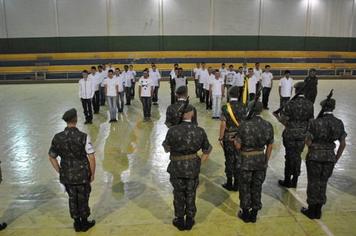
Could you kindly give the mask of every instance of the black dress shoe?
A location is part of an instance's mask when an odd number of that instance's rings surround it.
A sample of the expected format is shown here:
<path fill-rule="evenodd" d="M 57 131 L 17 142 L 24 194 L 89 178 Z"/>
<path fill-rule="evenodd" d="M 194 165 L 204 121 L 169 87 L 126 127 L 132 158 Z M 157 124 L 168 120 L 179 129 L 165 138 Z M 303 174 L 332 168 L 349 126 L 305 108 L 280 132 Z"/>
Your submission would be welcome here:
<path fill-rule="evenodd" d="M 222 184 L 222 187 L 229 191 L 233 191 L 233 187 L 232 184 L 227 182 L 227 183 Z"/>
<path fill-rule="evenodd" d="M 0 223 L 0 231 L 5 229 L 7 226 L 7 224 L 6 223 L 2 223 L 1 225 Z"/>
<path fill-rule="evenodd" d="M 190 217 L 186 217 L 185 228 L 187 230 L 191 230 L 193 227 L 195 223 L 195 222 L 194 218 Z"/>
<path fill-rule="evenodd" d="M 95 225 L 96 221 L 95 223 L 95 220 L 88 221 L 87 219 L 83 219 L 81 224 L 82 226 L 81 230 L 82 232 L 86 232 Z"/>
<path fill-rule="evenodd" d="M 73 228 L 74 228 L 76 232 L 82 232 L 82 224 L 80 219 L 75 219 L 74 223 L 73 224 Z"/>
<path fill-rule="evenodd" d="M 284 180 L 280 180 L 279 179 L 278 184 L 283 187 L 290 188 L 291 186 L 290 187 L 290 182 Z"/>
<path fill-rule="evenodd" d="M 172 223 L 177 229 L 181 231 L 185 230 L 185 225 L 184 218 L 182 217 L 177 217 L 173 219 Z"/>
<path fill-rule="evenodd" d="M 241 209 L 238 213 L 238 218 L 239 218 L 245 222 L 246 223 L 250 222 L 250 215 L 248 210 L 246 209 L 242 210 Z"/>
<path fill-rule="evenodd" d="M 315 209 L 315 205 L 309 205 L 308 208 L 302 207 L 301 212 L 303 214 L 309 218 L 310 219 L 316 219 Z"/>
<path fill-rule="evenodd" d="M 250 213 L 250 222 L 255 223 L 257 219 L 257 216 L 258 210 L 252 209 Z"/>

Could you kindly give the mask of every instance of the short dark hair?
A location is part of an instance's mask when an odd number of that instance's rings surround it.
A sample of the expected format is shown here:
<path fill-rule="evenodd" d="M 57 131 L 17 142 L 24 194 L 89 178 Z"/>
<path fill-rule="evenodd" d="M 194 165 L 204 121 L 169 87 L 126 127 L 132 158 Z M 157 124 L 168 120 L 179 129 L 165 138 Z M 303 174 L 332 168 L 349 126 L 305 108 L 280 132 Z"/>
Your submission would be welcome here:
<path fill-rule="evenodd" d="M 252 70 L 253 72 L 253 68 L 249 67 L 251 68 L 248 68 L 248 71 Z"/>
<path fill-rule="evenodd" d="M 183 70 L 183 68 L 181 67 L 179 67 L 178 70 Z"/>
<path fill-rule="evenodd" d="M 214 72 L 216 73 L 217 72 L 221 72 L 217 69 L 215 69 Z"/>
<path fill-rule="evenodd" d="M 149 70 L 150 69 L 146 68 L 142 71 L 144 72 L 148 72 Z"/>
<path fill-rule="evenodd" d="M 98 66 L 98 70 L 99 68 L 103 69 L 103 67 L 104 66 L 100 65 Z"/>
<path fill-rule="evenodd" d="M 242 69 L 244 67 L 241 66 L 237 69 Z"/>
<path fill-rule="evenodd" d="M 175 63 L 174 66 L 178 66 L 178 63 Z"/>
<path fill-rule="evenodd" d="M 266 65 L 265 68 L 270 68 L 270 65 Z"/>
<path fill-rule="evenodd" d="M 290 74 L 290 70 L 285 70 L 284 74 Z"/>
<path fill-rule="evenodd" d="M 230 67 L 235 67 L 232 65 L 232 64 L 228 66 Z"/>
<path fill-rule="evenodd" d="M 259 62 L 255 62 L 255 65 L 260 64 Z"/>
<path fill-rule="evenodd" d="M 90 68 L 96 70 L 96 66 L 93 66 Z"/>
<path fill-rule="evenodd" d="M 87 70 L 83 70 L 82 73 L 84 73 L 88 74 L 88 71 Z"/>
<path fill-rule="evenodd" d="M 128 65 L 124 65 L 124 68 L 128 68 L 129 66 Z"/>
<path fill-rule="evenodd" d="M 220 64 L 223 65 L 225 65 L 225 63 Z"/>
<path fill-rule="evenodd" d="M 202 62 L 200 63 L 205 65 L 207 63 L 204 62 Z"/>
<path fill-rule="evenodd" d="M 112 69 L 108 70 L 108 73 L 111 73 L 109 72 L 114 73 Z"/>

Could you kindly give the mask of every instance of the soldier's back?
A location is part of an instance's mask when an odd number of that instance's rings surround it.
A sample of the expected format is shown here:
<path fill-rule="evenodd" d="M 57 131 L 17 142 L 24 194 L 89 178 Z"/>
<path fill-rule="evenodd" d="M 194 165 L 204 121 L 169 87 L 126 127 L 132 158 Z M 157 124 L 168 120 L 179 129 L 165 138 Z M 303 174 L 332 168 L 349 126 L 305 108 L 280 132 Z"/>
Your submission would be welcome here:
<path fill-rule="evenodd" d="M 231 116 L 228 111 L 228 105 L 226 104 L 222 106 L 222 116 L 221 118 L 226 121 L 226 126 L 227 130 L 235 131 L 237 128 L 237 127 Z M 233 101 L 229 103 L 231 107 L 232 112 L 234 116 L 238 122 L 242 121 L 244 118 L 244 106 L 241 104 L 243 103 Z"/>
<path fill-rule="evenodd" d="M 296 98 L 287 103 L 283 111 L 283 115 L 284 115 L 288 117 L 288 124 L 292 125 L 296 125 L 306 126 L 308 121 L 313 118 L 314 114 L 314 112 L 313 103 L 304 97 L 300 96 Z"/>
<path fill-rule="evenodd" d="M 182 116 L 182 112 L 185 106 L 185 102 L 187 101 L 182 100 L 178 100 L 176 103 L 172 104 L 167 107 L 166 115 L 166 119 L 165 123 L 168 128 L 172 127 L 173 126 L 178 125 L 180 121 Z M 195 108 L 194 107 L 194 112 L 193 123 L 197 124 L 197 113 Z"/>

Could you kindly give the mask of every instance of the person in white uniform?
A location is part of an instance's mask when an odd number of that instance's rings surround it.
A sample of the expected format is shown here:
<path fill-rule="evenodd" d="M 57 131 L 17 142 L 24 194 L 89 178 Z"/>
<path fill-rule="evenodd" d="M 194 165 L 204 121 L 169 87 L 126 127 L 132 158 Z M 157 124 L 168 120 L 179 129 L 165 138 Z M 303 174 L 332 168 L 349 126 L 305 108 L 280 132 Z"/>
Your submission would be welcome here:
<path fill-rule="evenodd" d="M 272 88 L 273 82 L 273 75 L 270 71 L 270 66 L 268 65 L 265 66 L 265 70 L 262 74 L 262 88 L 263 86 L 262 93 L 262 99 L 263 109 L 269 109 L 268 106 L 270 92 Z"/>
<path fill-rule="evenodd" d="M 143 110 L 144 120 L 146 121 L 150 120 L 151 114 L 151 108 L 152 98 L 154 90 L 154 84 L 152 80 L 149 76 L 149 70 L 146 68 L 143 72 L 143 76 L 139 79 L 138 83 L 139 89 L 139 93 L 141 101 L 143 106 Z"/>
<path fill-rule="evenodd" d="M 132 81 L 131 92 L 131 99 L 134 99 L 135 95 L 135 91 L 136 77 L 137 74 L 133 67 L 132 63 L 130 66 L 129 64 L 129 71 L 131 74 Z"/>
<path fill-rule="evenodd" d="M 117 122 L 116 116 L 117 114 L 117 96 L 118 92 L 117 85 L 117 81 L 118 80 L 114 79 L 114 74 L 113 70 L 109 70 L 108 72 L 108 76 L 104 81 L 103 83 L 105 88 L 105 93 L 108 105 L 110 115 L 110 119 L 109 122 Z"/>
<path fill-rule="evenodd" d="M 193 75 L 195 86 L 195 90 L 196 98 L 197 98 L 201 97 L 199 95 L 199 75 L 200 67 L 200 63 L 196 63 L 196 67 L 193 70 Z"/>
<path fill-rule="evenodd" d="M 124 78 L 120 72 L 120 69 L 118 68 L 115 69 L 115 74 L 114 79 L 116 80 L 117 92 L 116 105 L 117 103 L 117 109 L 119 113 L 122 113 L 124 109 L 125 100 L 124 95 L 125 97 L 125 82 Z"/>
<path fill-rule="evenodd" d="M 220 118 L 221 110 L 221 103 L 222 99 L 224 96 L 224 90 L 225 92 L 224 85 L 224 79 L 222 78 L 220 73 L 219 70 L 215 70 L 214 76 L 215 77 L 211 79 L 209 87 L 209 91 L 210 95 L 212 98 L 212 118 L 214 119 L 218 119 Z"/>
<path fill-rule="evenodd" d="M 247 80 L 248 78 L 248 87 L 249 97 L 249 101 L 253 101 L 255 98 L 257 89 L 258 79 L 254 74 L 253 68 L 249 68 L 248 71 Z"/>
<path fill-rule="evenodd" d="M 132 83 L 133 77 L 132 79 L 132 74 L 129 70 L 129 66 L 128 65 L 124 65 L 124 70 L 121 75 L 124 81 L 124 85 L 125 89 L 124 89 L 126 97 L 126 105 L 131 105 L 131 91 Z"/>
<path fill-rule="evenodd" d="M 183 72 L 183 68 L 179 67 L 181 68 L 178 68 L 178 73 L 175 79 L 174 78 L 175 82 L 176 88 L 177 89 L 182 86 L 188 86 L 188 81 L 186 77 L 185 77 Z"/>
<path fill-rule="evenodd" d="M 243 91 L 244 81 L 245 75 L 243 71 L 243 67 L 241 66 L 240 65 L 238 72 L 236 74 L 235 84 L 234 85 L 238 87 L 239 95 L 238 101 L 241 101 L 242 99 Z"/>
<path fill-rule="evenodd" d="M 199 94 L 200 102 L 203 103 L 204 103 L 205 99 L 205 95 L 204 84 L 209 78 L 209 73 L 207 69 L 206 70 L 206 65 L 203 61 L 203 63 L 201 63 L 201 70 L 200 68 L 198 77 L 199 83 Z"/>
<path fill-rule="evenodd" d="M 290 76 L 290 71 L 288 70 L 287 69 L 284 73 L 284 77 L 280 79 L 279 86 L 280 103 L 280 107 L 284 107 L 285 104 L 289 101 L 291 96 L 292 96 L 293 86 L 293 80 Z"/>
<path fill-rule="evenodd" d="M 79 81 L 79 97 L 81 100 L 85 118 L 85 124 L 92 124 L 93 115 L 92 110 L 92 99 L 94 95 L 94 85 L 93 81 L 89 78 L 88 77 L 88 72 L 89 71 L 86 70 L 82 71 L 82 77 Z"/>
<path fill-rule="evenodd" d="M 170 75 L 170 90 L 171 100 L 171 104 L 174 104 L 176 100 L 175 92 L 176 90 L 176 80 L 175 80 L 177 76 L 178 72 L 179 66 L 178 64 L 174 64 L 174 68 L 171 70 Z"/>
<path fill-rule="evenodd" d="M 152 99 L 153 106 L 154 105 L 158 105 L 158 93 L 160 85 L 160 81 L 161 77 L 159 70 L 157 69 L 155 64 L 153 62 L 151 65 L 151 69 L 149 71 L 149 76 L 152 81 L 154 88 Z"/>
<path fill-rule="evenodd" d="M 105 104 L 106 97 L 105 94 L 103 82 L 104 80 L 107 76 L 106 72 L 104 71 L 104 67 L 103 65 L 99 65 L 98 68 L 98 72 L 97 72 L 100 79 L 100 83 L 99 87 L 100 93 L 100 106 L 104 106 Z"/>
<path fill-rule="evenodd" d="M 204 83 L 203 87 L 205 92 L 205 96 L 206 110 L 211 110 L 212 108 L 212 98 L 210 92 L 210 87 L 211 81 L 215 79 L 215 74 L 214 76 L 215 71 L 211 68 L 213 67 L 209 67 L 208 69 L 208 73 L 209 77 L 204 81 Z"/>
<path fill-rule="evenodd" d="M 95 66 L 92 66 L 91 68 L 91 72 L 88 76 L 88 78 L 92 81 L 94 88 L 94 95 L 92 101 L 93 108 L 94 112 L 94 114 L 98 114 L 100 109 L 100 87 L 101 81 L 98 73 Z"/>
<path fill-rule="evenodd" d="M 221 77 L 225 79 L 225 85 L 226 89 L 228 92 L 230 88 L 236 84 L 237 74 L 234 70 L 234 66 L 233 65 L 229 65 L 229 68 L 227 72 L 226 71 L 226 75 L 225 77 Z M 229 102 L 229 96 L 227 91 L 227 101 Z"/>

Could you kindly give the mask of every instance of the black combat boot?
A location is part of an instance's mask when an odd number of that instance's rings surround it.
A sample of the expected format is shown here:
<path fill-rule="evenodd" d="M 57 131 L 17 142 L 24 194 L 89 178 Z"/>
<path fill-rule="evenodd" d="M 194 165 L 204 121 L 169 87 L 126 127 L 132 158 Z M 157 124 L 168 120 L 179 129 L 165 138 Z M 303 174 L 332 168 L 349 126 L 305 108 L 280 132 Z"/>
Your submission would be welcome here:
<path fill-rule="evenodd" d="M 248 209 L 241 209 L 238 213 L 238 218 L 242 219 L 245 223 L 251 222 L 250 221 L 250 214 Z"/>
<path fill-rule="evenodd" d="M 227 180 L 227 182 L 226 183 L 222 185 L 222 187 L 229 191 L 232 191 L 233 190 L 232 181 L 232 177 L 228 177 Z"/>
<path fill-rule="evenodd" d="M 284 177 L 285 175 L 284 180 L 280 180 L 279 179 L 278 184 L 283 187 L 290 188 L 291 180 L 291 176 L 288 171 L 285 170 Z"/>
<path fill-rule="evenodd" d="M 82 230 L 82 223 L 80 219 L 81 218 L 78 218 L 74 219 L 74 221 L 73 226 L 76 232 L 81 232 Z"/>
<path fill-rule="evenodd" d="M 185 228 L 187 230 L 191 230 L 195 223 L 195 221 L 193 217 L 188 217 L 188 216 L 186 217 Z"/>
<path fill-rule="evenodd" d="M 293 176 L 291 183 L 290 184 L 291 189 L 292 188 L 296 188 L 297 187 L 298 177 L 299 176 Z"/>
<path fill-rule="evenodd" d="M 258 210 L 256 209 L 252 209 L 250 213 L 250 222 L 255 223 L 257 219 Z"/>
<path fill-rule="evenodd" d="M 185 230 L 185 225 L 184 218 L 182 217 L 177 217 L 173 219 L 172 223 L 177 229 L 181 231 Z"/>
<path fill-rule="evenodd" d="M 87 218 L 82 218 L 81 222 L 82 224 L 81 223 L 82 227 L 82 232 L 86 232 L 95 225 L 96 221 L 95 223 L 95 220 L 88 221 Z"/>
<path fill-rule="evenodd" d="M 303 214 L 306 216 L 311 219 L 315 219 L 316 218 L 315 213 L 316 209 L 316 205 L 309 205 L 308 208 L 302 207 L 301 212 Z"/>
<path fill-rule="evenodd" d="M 234 178 L 234 183 L 232 187 L 232 191 L 238 192 L 237 191 L 239 190 L 238 179 L 239 178 Z"/>
<path fill-rule="evenodd" d="M 316 204 L 315 209 L 315 217 L 316 219 L 320 219 L 322 215 L 322 206 L 324 205 L 320 204 Z"/>
<path fill-rule="evenodd" d="M 2 223 L 1 225 L 0 223 L 0 231 L 5 229 L 7 226 L 7 224 L 6 223 Z"/>

